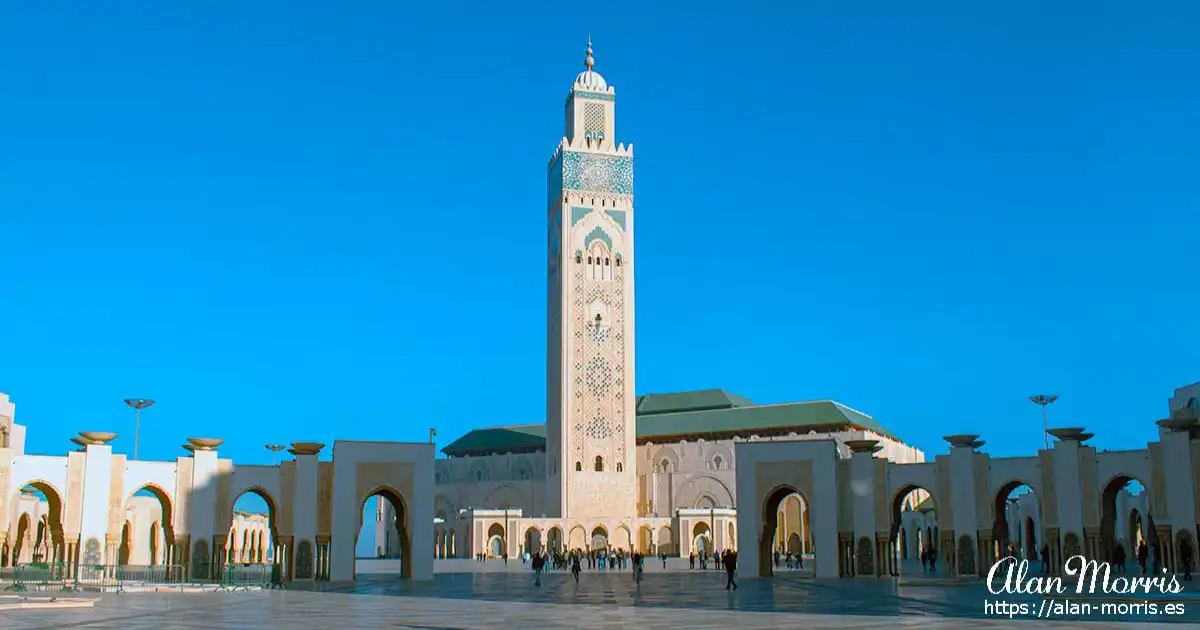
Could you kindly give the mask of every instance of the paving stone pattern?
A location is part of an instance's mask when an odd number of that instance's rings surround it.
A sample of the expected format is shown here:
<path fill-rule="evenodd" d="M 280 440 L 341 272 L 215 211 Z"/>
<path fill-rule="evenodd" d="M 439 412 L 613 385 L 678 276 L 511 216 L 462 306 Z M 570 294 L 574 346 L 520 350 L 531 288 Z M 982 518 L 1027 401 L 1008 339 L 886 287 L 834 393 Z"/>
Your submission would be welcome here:
<path fill-rule="evenodd" d="M 219 593 L 158 593 L 105 595 L 94 608 L 75 610 L 29 610 L 0 612 L 0 628 L 15 630 L 62 628 L 110 629 L 215 630 L 251 628 L 324 629 L 391 629 L 586 628 L 593 630 L 624 628 L 702 629 L 877 628 L 995 629 L 1004 628 L 1194 628 L 1200 620 L 1200 596 L 1193 591 L 1174 598 L 1189 608 L 1187 616 L 1172 618 L 1170 623 L 1147 623 L 1148 617 L 1112 618 L 1094 621 L 1010 620 L 984 616 L 982 602 L 987 593 L 980 586 L 899 586 L 888 580 L 817 581 L 793 578 L 743 581 L 737 591 L 725 592 L 723 574 L 692 572 L 648 574 L 640 586 L 634 584 L 629 572 L 588 572 L 576 584 L 569 574 L 550 572 L 542 588 L 533 587 L 532 574 L 515 572 L 438 574 L 433 582 L 414 584 L 389 577 L 349 584 L 322 584 L 320 590 Z"/>

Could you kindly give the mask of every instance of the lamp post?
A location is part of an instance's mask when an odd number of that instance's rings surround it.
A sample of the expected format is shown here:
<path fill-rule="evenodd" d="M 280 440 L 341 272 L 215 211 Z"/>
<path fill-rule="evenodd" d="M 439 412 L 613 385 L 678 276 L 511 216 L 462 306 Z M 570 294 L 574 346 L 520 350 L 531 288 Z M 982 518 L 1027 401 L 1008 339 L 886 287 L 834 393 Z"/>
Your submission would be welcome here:
<path fill-rule="evenodd" d="M 506 564 L 507 564 L 509 544 L 509 512 L 508 507 L 504 508 L 505 522 L 503 533 L 502 548 L 503 557 Z"/>
<path fill-rule="evenodd" d="M 1047 409 L 1048 405 L 1053 403 L 1058 399 L 1058 395 L 1035 395 L 1028 398 L 1030 401 L 1042 407 L 1043 411 L 1043 430 L 1045 442 L 1045 448 L 1049 451 L 1048 428 L 1048 414 Z"/>
<path fill-rule="evenodd" d="M 272 464 L 273 466 L 277 465 L 277 459 L 278 453 L 286 448 L 285 445 L 279 444 L 268 444 L 264 446 L 268 450 L 272 452 Z"/>
<path fill-rule="evenodd" d="M 125 403 L 136 410 L 135 429 L 135 445 L 133 459 L 138 460 L 138 446 L 140 430 L 140 414 L 142 410 L 155 404 L 155 400 L 149 399 L 135 399 L 132 398 L 123 400 Z"/>
<path fill-rule="evenodd" d="M 435 439 L 437 435 L 436 428 L 431 427 L 429 430 L 429 442 L 431 445 L 435 443 Z"/>

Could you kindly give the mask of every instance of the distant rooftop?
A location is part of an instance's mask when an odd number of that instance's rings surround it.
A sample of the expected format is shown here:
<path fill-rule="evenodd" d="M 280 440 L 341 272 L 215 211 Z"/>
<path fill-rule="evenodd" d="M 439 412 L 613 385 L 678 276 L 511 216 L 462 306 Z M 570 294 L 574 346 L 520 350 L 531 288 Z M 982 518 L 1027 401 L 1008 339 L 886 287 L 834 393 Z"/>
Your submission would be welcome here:
<path fill-rule="evenodd" d="M 832 432 L 849 428 L 865 429 L 895 439 L 893 435 L 871 417 L 836 402 L 827 400 L 765 405 L 757 405 L 748 398 L 718 389 L 708 389 L 686 392 L 642 395 L 637 402 L 636 438 L 638 443 L 677 440 L 695 436 L 719 439 L 757 431 L 770 434 L 820 432 Z M 473 430 L 443 448 L 442 452 L 449 456 L 479 456 L 493 454 L 538 452 L 546 449 L 546 424 L 539 423 L 488 428 Z"/>

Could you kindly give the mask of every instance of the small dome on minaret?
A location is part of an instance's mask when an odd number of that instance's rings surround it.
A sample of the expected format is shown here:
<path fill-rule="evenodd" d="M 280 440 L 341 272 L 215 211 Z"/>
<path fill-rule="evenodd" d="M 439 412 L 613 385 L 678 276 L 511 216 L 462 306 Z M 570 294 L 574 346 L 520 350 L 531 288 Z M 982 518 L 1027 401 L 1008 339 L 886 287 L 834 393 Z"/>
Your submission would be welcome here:
<path fill-rule="evenodd" d="M 606 80 L 597 72 L 593 70 L 595 63 L 593 56 L 592 44 L 589 36 L 586 52 L 585 65 L 586 69 L 578 75 L 575 81 L 575 87 L 591 91 L 606 91 L 608 86 Z"/>

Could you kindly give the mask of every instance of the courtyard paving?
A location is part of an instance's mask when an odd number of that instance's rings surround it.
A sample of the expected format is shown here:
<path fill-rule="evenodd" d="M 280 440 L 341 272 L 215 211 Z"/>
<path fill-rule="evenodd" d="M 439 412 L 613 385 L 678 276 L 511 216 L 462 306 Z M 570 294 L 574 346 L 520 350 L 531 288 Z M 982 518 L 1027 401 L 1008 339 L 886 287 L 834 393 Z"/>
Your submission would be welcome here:
<path fill-rule="evenodd" d="M 1171 617 L 1140 615 L 1090 615 L 1087 622 L 1055 614 L 1052 619 L 1009 619 L 984 613 L 984 599 L 997 600 L 978 585 L 940 586 L 898 586 L 890 580 L 852 580 L 822 581 L 800 578 L 743 581 L 738 591 L 724 591 L 724 576 L 714 572 L 663 572 L 648 574 L 640 586 L 634 584 L 628 572 L 585 572 L 577 585 L 568 573 L 551 572 L 537 589 L 529 572 L 500 571 L 485 573 L 441 573 L 430 583 L 411 583 L 389 576 L 355 583 L 321 584 L 317 590 L 258 591 L 230 593 L 131 593 L 104 596 L 90 609 L 0 611 L 0 628 L 18 630 L 61 628 L 191 629 L 278 628 L 396 629 L 581 628 L 600 630 L 635 627 L 685 629 L 893 628 L 980 629 L 1049 627 L 1094 629 L 1195 627 L 1200 620 L 1200 595 L 1194 589 L 1171 599 L 1187 608 L 1184 615 Z M 1009 598 L 1009 602 L 1041 600 Z"/>

